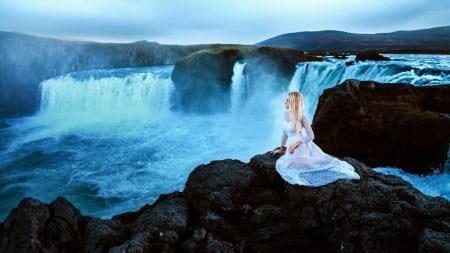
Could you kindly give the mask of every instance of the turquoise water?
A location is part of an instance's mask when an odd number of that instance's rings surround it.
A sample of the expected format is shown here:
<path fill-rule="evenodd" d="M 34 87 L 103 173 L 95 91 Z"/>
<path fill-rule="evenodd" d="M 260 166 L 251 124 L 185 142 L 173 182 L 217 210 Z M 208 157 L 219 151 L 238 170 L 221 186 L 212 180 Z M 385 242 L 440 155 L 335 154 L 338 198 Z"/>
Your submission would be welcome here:
<path fill-rule="evenodd" d="M 347 78 L 393 82 L 407 76 L 420 80 L 414 85 L 432 85 L 442 83 L 450 83 L 445 70 L 449 70 L 450 56 L 430 56 L 398 55 L 396 61 L 358 63 L 346 69 L 342 67 L 343 62 L 303 63 L 299 65 L 289 87 L 279 88 L 276 83 L 263 83 L 251 88 L 242 73 L 243 64 L 236 64 L 230 97 L 231 104 L 229 112 L 204 115 L 186 114 L 171 110 L 174 86 L 170 79 L 173 66 L 165 66 L 149 68 L 97 70 L 80 72 L 47 80 L 41 84 L 42 104 L 39 112 L 31 117 L 4 120 L 0 121 L 0 201 L 0 221 L 4 219 L 22 198 L 30 196 L 49 203 L 59 196 L 64 196 L 76 206 L 84 215 L 105 218 L 124 212 L 137 210 L 143 205 L 154 202 L 160 194 L 182 190 L 189 174 L 196 166 L 214 160 L 232 158 L 247 162 L 253 156 L 270 150 L 279 145 L 281 132 L 281 120 L 286 92 L 292 89 L 298 89 L 302 91 L 308 104 L 307 114 L 312 119 L 318 97 L 324 89 L 335 85 Z M 415 176 L 390 168 L 378 168 L 381 173 L 397 173 L 427 194 L 449 198 L 449 173 L 422 177 Z M 375 70 L 381 68 L 391 69 L 380 76 Z M 414 71 L 422 66 L 435 71 Z"/>

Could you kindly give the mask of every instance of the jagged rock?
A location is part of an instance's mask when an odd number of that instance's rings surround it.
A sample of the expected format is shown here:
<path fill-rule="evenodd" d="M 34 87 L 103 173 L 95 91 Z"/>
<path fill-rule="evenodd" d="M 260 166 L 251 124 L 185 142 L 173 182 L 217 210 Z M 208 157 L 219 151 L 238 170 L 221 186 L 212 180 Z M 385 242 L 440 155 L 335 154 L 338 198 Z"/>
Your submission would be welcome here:
<path fill-rule="evenodd" d="M 20 202 L 18 207 L 14 209 L 4 222 L 0 232 L 0 252 L 79 252 L 83 251 L 84 245 L 84 228 L 88 218 L 82 216 L 78 210 L 69 202 L 65 199 L 60 197 L 49 205 L 42 203 L 41 201 L 30 198 L 25 198 Z"/>
<path fill-rule="evenodd" d="M 198 166 L 190 174 L 184 191 L 161 196 L 153 205 L 146 205 L 137 211 L 118 215 L 109 220 L 84 217 L 65 199 L 59 198 L 49 205 L 30 198 L 25 199 L 11 213 L 0 227 L 0 250 L 5 253 L 14 252 L 320 252 L 448 252 L 450 248 L 448 241 L 450 234 L 450 202 L 442 198 L 426 196 L 398 177 L 380 174 L 354 159 L 345 158 L 361 176 L 360 180 L 342 179 L 322 187 L 307 187 L 288 184 L 279 176 L 274 167 L 277 158 L 269 152 L 253 157 L 249 163 L 229 159 Z"/>
<path fill-rule="evenodd" d="M 85 250 L 88 252 L 105 252 L 127 240 L 132 234 L 131 230 L 118 221 L 114 220 L 103 220 L 95 218 L 91 220 L 87 225 L 85 232 L 85 242 L 86 240 Z"/>
<path fill-rule="evenodd" d="M 173 194 L 160 196 L 156 203 L 149 207 L 144 207 L 139 213 L 135 221 L 129 224 L 128 228 L 131 232 L 128 238 L 118 245 L 110 249 L 114 252 L 175 252 L 181 247 L 180 238 L 186 230 L 189 215 L 187 201 L 182 197 L 180 193 L 171 193 Z M 120 216 L 115 218 L 119 220 Z"/>
<path fill-rule="evenodd" d="M 320 97 L 312 125 L 316 136 L 315 142 L 326 152 L 342 157 L 347 156 L 357 159 L 371 166 L 396 166 L 413 173 L 429 173 L 434 169 L 443 169 L 447 160 L 450 140 L 450 119 L 448 115 L 450 111 L 450 85 L 442 85 L 418 87 L 407 84 L 385 84 L 368 81 L 348 80 L 339 85 L 324 91 Z"/>

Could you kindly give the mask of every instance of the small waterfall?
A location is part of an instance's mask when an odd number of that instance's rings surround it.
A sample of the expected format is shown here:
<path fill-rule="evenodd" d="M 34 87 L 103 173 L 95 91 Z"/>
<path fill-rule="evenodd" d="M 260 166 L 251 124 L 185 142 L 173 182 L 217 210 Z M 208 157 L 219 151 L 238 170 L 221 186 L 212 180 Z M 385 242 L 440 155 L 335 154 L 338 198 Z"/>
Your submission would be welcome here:
<path fill-rule="evenodd" d="M 69 117 L 100 118 L 105 119 L 112 118 L 131 117 L 154 112 L 164 112 L 170 110 L 170 95 L 174 87 L 170 78 L 170 73 L 171 69 L 167 69 L 169 75 L 163 71 L 163 74 L 151 70 L 141 71 L 123 69 L 117 70 L 100 71 L 90 71 L 81 73 L 71 74 L 47 80 L 41 83 L 41 102 L 40 115 Z"/>
<path fill-rule="evenodd" d="M 319 97 L 323 90 L 334 86 L 339 83 L 345 70 L 345 65 L 341 64 L 335 64 L 327 62 L 311 62 L 307 63 L 301 63 L 297 65 L 296 70 L 290 84 L 289 89 L 291 91 L 299 90 L 303 94 L 306 106 L 306 111 L 305 112 L 308 118 L 312 119 L 317 106 Z"/>
<path fill-rule="evenodd" d="M 246 77 L 245 70 L 246 63 L 244 63 L 236 62 L 233 68 L 233 72 L 231 88 L 231 109 L 230 109 L 232 113 L 236 113 L 242 106 L 242 102 L 249 94 L 249 85 Z"/>

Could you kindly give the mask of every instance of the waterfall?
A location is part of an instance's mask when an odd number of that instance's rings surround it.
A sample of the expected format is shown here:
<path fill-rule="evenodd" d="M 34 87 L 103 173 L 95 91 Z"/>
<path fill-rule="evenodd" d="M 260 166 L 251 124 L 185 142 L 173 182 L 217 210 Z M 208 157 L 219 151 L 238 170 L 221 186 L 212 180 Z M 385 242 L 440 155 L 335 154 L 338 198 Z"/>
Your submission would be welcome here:
<path fill-rule="evenodd" d="M 296 70 L 290 84 L 289 89 L 291 91 L 299 90 L 303 94 L 306 106 L 305 113 L 308 118 L 312 119 L 318 103 L 318 99 L 323 90 L 334 86 L 339 83 L 345 70 L 345 65 L 341 64 L 335 64 L 327 62 L 309 62 L 307 63 L 301 63 L 296 66 Z"/>
<path fill-rule="evenodd" d="M 370 80 L 382 83 L 407 83 L 418 86 L 425 85 L 434 85 L 450 83 L 450 66 L 442 65 L 440 69 L 430 68 L 423 62 L 414 63 L 400 59 L 392 61 L 380 62 L 357 62 L 347 67 L 345 61 L 302 62 L 297 64 L 296 69 L 290 84 L 289 90 L 300 90 L 304 96 L 307 107 L 305 112 L 310 118 L 314 114 L 317 107 L 319 97 L 325 89 L 333 87 L 348 79 Z"/>
<path fill-rule="evenodd" d="M 249 85 L 244 71 L 245 69 L 246 63 L 236 62 L 233 68 L 233 73 L 231 87 L 231 106 L 230 110 L 232 113 L 236 113 L 242 106 L 242 102 L 249 94 Z"/>
<path fill-rule="evenodd" d="M 47 80 L 41 83 L 41 100 L 40 115 L 49 115 L 55 117 L 79 117 L 97 119 L 106 119 L 128 117 L 138 117 L 145 114 L 167 112 L 170 108 L 170 95 L 174 87 L 170 78 L 170 74 L 173 68 L 166 68 L 150 69 L 119 69 L 98 71 L 91 71 L 79 72 Z"/>

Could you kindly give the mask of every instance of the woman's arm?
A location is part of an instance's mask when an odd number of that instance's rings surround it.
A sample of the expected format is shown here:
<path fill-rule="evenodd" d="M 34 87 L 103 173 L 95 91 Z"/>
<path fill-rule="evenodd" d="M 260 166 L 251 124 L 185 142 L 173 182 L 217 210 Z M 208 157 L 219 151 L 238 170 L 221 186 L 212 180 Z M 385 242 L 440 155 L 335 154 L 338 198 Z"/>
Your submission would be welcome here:
<path fill-rule="evenodd" d="M 304 115 L 303 114 L 302 122 L 303 128 L 304 128 L 306 132 L 306 136 L 304 136 L 301 138 L 301 142 L 303 143 L 307 143 L 314 140 L 315 136 L 310 124 L 306 116 Z"/>
<path fill-rule="evenodd" d="M 289 147 L 288 151 L 292 154 L 296 148 L 302 144 L 307 143 L 313 140 L 314 140 L 315 137 L 312 129 L 310 124 L 308 120 L 305 116 L 303 116 L 302 121 L 302 125 L 303 127 L 306 131 L 306 136 L 301 137 L 299 141 L 296 142 Z"/>
<path fill-rule="evenodd" d="M 287 141 L 288 137 L 284 130 L 283 130 L 281 139 L 281 143 L 280 148 L 272 152 L 273 154 L 277 154 L 284 153 L 285 151 L 285 145 Z"/>
<path fill-rule="evenodd" d="M 280 151 L 283 152 L 285 151 L 285 147 L 288 137 L 288 135 L 286 134 L 284 130 L 283 131 L 281 140 Z"/>

